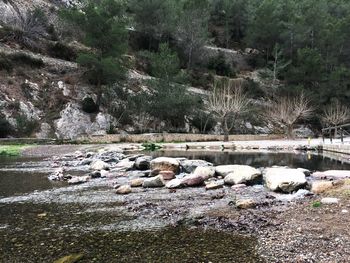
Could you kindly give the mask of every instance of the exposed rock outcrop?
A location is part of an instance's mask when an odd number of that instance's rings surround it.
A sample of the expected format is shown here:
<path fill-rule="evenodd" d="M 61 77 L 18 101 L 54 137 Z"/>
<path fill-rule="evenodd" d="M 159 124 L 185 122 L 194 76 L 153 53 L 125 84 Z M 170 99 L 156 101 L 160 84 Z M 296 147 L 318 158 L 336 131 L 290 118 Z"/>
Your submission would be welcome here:
<path fill-rule="evenodd" d="M 105 135 L 110 127 L 111 118 L 108 114 L 98 113 L 94 121 L 91 120 L 91 116 L 80 109 L 79 105 L 73 103 L 69 103 L 66 107 L 60 114 L 61 118 L 55 121 L 56 136 L 61 139 L 75 139 L 81 135 Z"/>

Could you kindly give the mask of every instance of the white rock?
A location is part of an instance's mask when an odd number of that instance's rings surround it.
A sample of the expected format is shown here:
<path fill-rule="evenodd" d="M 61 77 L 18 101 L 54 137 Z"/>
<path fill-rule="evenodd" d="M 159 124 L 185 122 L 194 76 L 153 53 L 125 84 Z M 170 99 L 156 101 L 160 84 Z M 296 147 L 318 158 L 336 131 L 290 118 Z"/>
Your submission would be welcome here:
<path fill-rule="evenodd" d="M 202 177 L 206 180 L 214 176 L 215 174 L 215 168 L 211 166 L 200 166 L 194 169 L 193 175 L 197 176 L 201 176 Z"/>
<path fill-rule="evenodd" d="M 339 203 L 339 199 L 338 198 L 334 198 L 326 197 L 327 198 L 322 198 L 321 201 L 322 204 L 337 204 Z"/>
<path fill-rule="evenodd" d="M 84 183 L 90 180 L 92 178 L 89 176 L 75 176 L 70 179 L 68 181 L 69 184 L 79 184 Z"/>
<path fill-rule="evenodd" d="M 305 175 L 303 172 L 297 169 L 285 168 L 267 168 L 266 173 L 264 177 L 265 183 L 268 188 L 273 191 L 281 191 L 286 193 L 290 193 L 304 187 L 307 183 Z"/>
<path fill-rule="evenodd" d="M 255 181 L 260 177 L 261 177 L 261 173 L 260 170 L 254 168 L 246 165 L 231 165 L 226 171 L 230 170 L 231 172 L 226 175 L 224 179 L 224 182 L 231 185 L 236 184 L 244 184 L 251 183 Z M 224 171 L 222 170 L 224 169 L 220 168 L 218 169 L 221 174 L 226 174 L 222 172 Z"/>
<path fill-rule="evenodd" d="M 111 166 L 107 163 L 101 160 L 97 160 L 93 161 L 90 165 L 90 169 L 95 170 L 108 170 L 110 167 Z"/>
<path fill-rule="evenodd" d="M 117 163 L 115 167 L 117 168 L 124 169 L 128 170 L 129 169 L 133 168 L 135 163 L 134 161 L 131 161 L 127 158 L 124 159 Z"/>
<path fill-rule="evenodd" d="M 93 123 L 90 115 L 86 113 L 81 110 L 79 105 L 74 103 L 68 103 L 65 109 L 60 112 L 60 119 L 56 120 L 54 124 L 55 124 L 56 136 L 61 139 L 76 139 L 80 136 L 93 135 L 105 135 L 110 127 L 111 119 L 111 115 L 99 113 L 96 117 Z"/>
<path fill-rule="evenodd" d="M 182 179 L 181 179 L 175 178 L 177 179 L 170 180 L 170 181 L 166 183 L 166 187 L 170 189 L 179 188 L 183 186 Z"/>

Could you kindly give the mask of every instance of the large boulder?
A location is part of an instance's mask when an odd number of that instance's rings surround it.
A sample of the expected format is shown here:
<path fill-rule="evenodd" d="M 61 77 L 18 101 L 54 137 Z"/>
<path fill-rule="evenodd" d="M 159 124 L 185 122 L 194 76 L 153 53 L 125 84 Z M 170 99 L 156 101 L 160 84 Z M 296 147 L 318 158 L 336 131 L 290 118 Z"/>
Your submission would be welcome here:
<path fill-rule="evenodd" d="M 218 165 L 220 166 L 216 166 L 215 169 L 216 175 L 224 177 L 231 173 L 235 172 L 241 165 Z"/>
<path fill-rule="evenodd" d="M 152 158 L 151 156 L 143 156 L 136 158 L 135 163 L 135 168 L 139 170 L 146 170 L 150 169 L 150 162 Z"/>
<path fill-rule="evenodd" d="M 151 170 L 168 171 L 172 171 L 176 174 L 178 173 L 180 164 L 178 160 L 174 158 L 164 157 L 161 157 L 154 159 L 150 162 Z"/>
<path fill-rule="evenodd" d="M 194 174 L 187 176 L 182 179 L 182 184 L 185 186 L 198 186 L 203 185 L 206 178 L 203 177 L 198 175 L 192 175 Z"/>
<path fill-rule="evenodd" d="M 239 184 L 252 184 L 257 181 L 261 179 L 262 176 L 260 171 L 250 166 L 244 165 L 232 165 L 228 170 L 232 171 L 226 175 L 224 179 L 225 183 L 230 185 Z"/>
<path fill-rule="evenodd" d="M 190 160 L 186 159 L 180 162 L 180 163 L 185 172 L 190 173 L 191 173 L 198 167 L 204 167 L 213 166 L 213 164 L 203 160 Z"/>
<path fill-rule="evenodd" d="M 286 193 L 290 193 L 297 190 L 306 187 L 307 183 L 305 175 L 301 170 L 288 168 L 266 168 L 264 178 L 267 188 L 273 191 L 280 191 Z"/>
<path fill-rule="evenodd" d="M 214 176 L 215 174 L 215 168 L 211 166 L 199 166 L 194 170 L 193 175 L 197 176 L 201 176 L 202 177 L 206 180 Z"/>
<path fill-rule="evenodd" d="M 165 184 L 163 179 L 161 175 L 159 175 L 157 176 L 145 179 L 142 185 L 145 188 L 150 188 L 163 187 Z"/>

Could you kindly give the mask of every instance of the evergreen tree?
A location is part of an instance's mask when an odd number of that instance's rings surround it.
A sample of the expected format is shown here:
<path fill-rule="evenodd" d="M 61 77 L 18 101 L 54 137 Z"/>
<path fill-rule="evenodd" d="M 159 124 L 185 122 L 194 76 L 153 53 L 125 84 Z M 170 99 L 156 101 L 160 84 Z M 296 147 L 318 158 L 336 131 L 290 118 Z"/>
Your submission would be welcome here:
<path fill-rule="evenodd" d="M 89 0 L 81 10 L 75 9 L 66 10 L 62 11 L 62 16 L 67 19 L 74 22 L 80 27 L 84 34 L 83 42 L 91 48 L 91 52 L 78 54 L 77 61 L 80 65 L 87 68 L 86 74 L 91 83 L 96 85 L 98 97 L 97 102 L 99 105 L 103 90 L 103 85 L 113 83 L 118 79 L 122 77 L 125 71 L 123 64 L 122 55 L 126 52 L 127 46 L 127 36 L 125 10 L 123 3 L 113 0 L 105 0 L 97 1 Z"/>

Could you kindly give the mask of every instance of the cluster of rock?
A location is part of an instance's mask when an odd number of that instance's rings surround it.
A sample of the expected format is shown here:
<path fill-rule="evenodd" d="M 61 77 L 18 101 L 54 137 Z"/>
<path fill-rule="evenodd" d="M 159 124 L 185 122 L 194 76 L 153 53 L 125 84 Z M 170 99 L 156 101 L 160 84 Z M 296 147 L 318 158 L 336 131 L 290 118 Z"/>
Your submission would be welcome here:
<path fill-rule="evenodd" d="M 333 187 L 337 184 L 337 178 L 350 177 L 345 171 L 331 171 L 311 174 L 308 170 L 299 168 L 295 169 L 284 167 L 256 168 L 246 165 L 224 165 L 214 166 L 213 164 L 203 160 L 191 160 L 184 158 L 179 158 L 161 157 L 155 158 L 141 154 L 125 155 L 124 153 L 116 151 L 104 151 L 97 153 L 90 152 L 85 154 L 78 152 L 71 156 L 79 165 L 88 166 L 89 173 L 83 176 L 74 176 L 66 174 L 62 167 L 58 167 L 56 171 L 49 176 L 49 179 L 54 180 L 66 181 L 70 184 L 79 184 L 84 183 L 96 178 L 114 178 L 121 177 L 125 178 L 125 183 L 113 185 L 117 194 L 128 194 L 133 192 L 133 188 L 139 187 L 146 188 L 167 188 L 174 192 L 176 188 L 195 187 L 205 187 L 206 190 L 211 190 L 230 186 L 234 189 L 238 189 L 248 185 L 263 184 L 270 191 L 284 193 L 292 193 L 302 189 L 300 193 L 305 195 L 310 188 L 312 192 L 317 194 Z M 247 208 L 253 205 L 249 202 L 245 202 L 240 205 Z"/>

